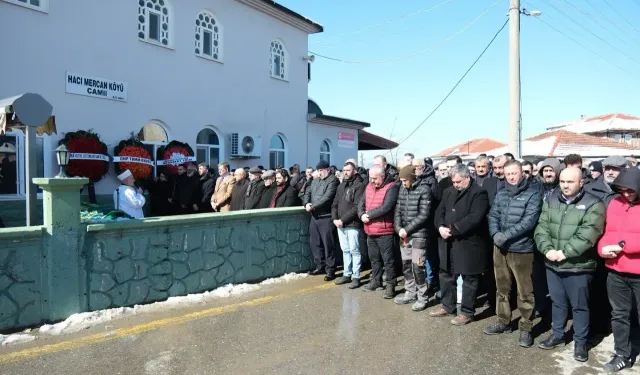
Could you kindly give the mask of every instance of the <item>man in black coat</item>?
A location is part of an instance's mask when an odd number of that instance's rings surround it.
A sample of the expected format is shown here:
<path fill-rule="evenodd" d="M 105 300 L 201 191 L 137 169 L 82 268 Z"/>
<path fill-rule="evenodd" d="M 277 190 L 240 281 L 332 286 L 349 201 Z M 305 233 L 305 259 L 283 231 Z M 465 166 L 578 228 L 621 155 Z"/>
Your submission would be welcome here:
<path fill-rule="evenodd" d="M 428 237 L 427 244 L 426 277 L 426 281 L 429 288 L 429 295 L 435 294 L 439 287 L 439 280 L 438 273 L 439 265 L 438 242 L 438 236 L 433 224 L 435 211 L 439 203 L 438 199 L 439 183 L 436 177 L 436 173 L 434 169 L 430 158 L 424 158 L 424 160 L 420 159 L 414 159 L 412 164 L 416 169 L 416 184 L 420 185 L 425 184 L 430 188 L 432 202 L 431 205 L 429 218 L 427 222 Z"/>
<path fill-rule="evenodd" d="M 454 166 L 462 164 L 462 160 L 459 156 L 451 155 L 446 158 L 447 173 L 448 175 L 439 181 L 438 188 L 438 195 L 437 193 L 438 201 L 442 197 L 445 189 L 452 186 L 452 182 L 450 172 Z"/>
<path fill-rule="evenodd" d="M 232 189 L 232 193 L 230 205 L 230 211 L 240 211 L 244 209 L 245 205 L 245 199 L 247 190 L 250 182 L 246 177 L 246 172 L 244 168 L 239 168 L 235 170 L 234 175 L 236 181 Z"/>
<path fill-rule="evenodd" d="M 445 190 L 441 201 L 436 211 L 435 224 L 439 231 L 440 237 L 440 277 L 442 297 L 442 305 L 435 311 L 429 314 L 433 317 L 444 317 L 453 314 L 456 309 L 456 280 L 461 276 L 463 280 L 461 309 L 450 323 L 459 326 L 467 324 L 473 320 L 475 312 L 475 301 L 480 283 L 482 273 L 487 272 L 489 265 L 487 254 L 490 248 L 491 241 L 487 233 L 487 214 L 489 210 L 488 192 L 476 184 L 467 168 L 463 165 L 453 167 L 451 174 L 453 186 Z"/>
<path fill-rule="evenodd" d="M 199 181 L 200 199 L 196 205 L 194 205 L 194 210 L 199 213 L 212 212 L 211 202 L 211 198 L 213 194 L 215 186 L 215 180 L 211 174 L 208 165 L 201 163 L 198 167 L 198 172 L 200 177 Z"/>
<path fill-rule="evenodd" d="M 354 289 L 360 287 L 360 273 L 362 261 L 360 240 L 363 226 L 362 222 L 359 220 L 357 210 L 359 202 L 363 195 L 366 184 L 358 173 L 356 165 L 352 161 L 347 161 L 343 167 L 343 180 L 338 187 L 333 201 L 331 210 L 333 223 L 337 229 L 339 242 L 343 253 L 343 261 L 344 269 L 343 276 L 334 281 L 338 285 L 350 283 L 349 288 Z"/>
<path fill-rule="evenodd" d="M 330 165 L 325 161 L 320 161 L 316 167 L 319 177 L 306 190 L 302 202 L 307 212 L 311 214 L 310 229 L 310 238 L 311 248 L 316 266 L 314 270 L 310 271 L 310 275 L 319 275 L 326 271 L 325 281 L 330 281 L 335 279 L 335 274 L 336 268 L 335 259 L 334 226 L 331 219 L 331 207 L 340 181 L 334 175 L 330 173 Z"/>
<path fill-rule="evenodd" d="M 533 339 L 531 331 L 533 325 L 534 305 L 534 298 L 532 280 L 534 253 L 536 247 L 533 236 L 542 207 L 542 196 L 541 189 L 523 176 L 522 165 L 518 160 L 511 160 L 505 164 L 504 169 L 505 179 L 507 183 L 504 189 L 500 190 L 496 196 L 488 217 L 489 223 L 489 231 L 494 243 L 493 258 L 497 292 L 496 311 L 499 320 L 485 328 L 484 333 L 490 335 L 511 332 L 511 319 L 512 315 L 510 301 L 512 286 L 512 278 L 515 278 L 518 298 L 518 307 L 521 317 L 519 323 L 520 335 L 519 346 L 524 347 L 529 347 L 533 345 Z"/>
<path fill-rule="evenodd" d="M 275 173 L 276 189 L 268 208 L 296 207 L 301 205 L 300 200 L 298 196 L 298 192 L 294 186 L 291 186 L 288 172 L 284 169 L 280 169 Z"/>
<path fill-rule="evenodd" d="M 402 184 L 394 214 L 394 229 L 402 241 L 400 246 L 403 270 L 405 281 L 405 294 L 395 298 L 394 302 L 399 305 L 412 304 L 412 311 L 421 311 L 426 309 L 429 297 L 429 286 L 426 280 L 426 261 L 429 232 L 427 228 L 427 223 L 430 216 L 432 201 L 432 193 L 430 187 L 426 184 L 416 184 L 415 166 L 407 165 L 400 170 L 399 177 Z"/>
<path fill-rule="evenodd" d="M 197 169 L 194 163 L 187 166 L 182 165 L 178 166 L 178 176 L 176 177 L 171 201 L 172 202 L 175 214 L 187 214 L 195 212 L 195 208 L 200 200 L 199 176 L 196 172 Z"/>
<path fill-rule="evenodd" d="M 488 191 L 488 196 L 491 207 L 498 192 L 504 189 L 506 185 L 505 181 L 504 168 L 505 164 L 507 161 L 507 157 L 503 155 L 499 155 L 494 158 L 492 165 L 493 176 L 478 184 Z"/>
<path fill-rule="evenodd" d="M 257 208 L 261 209 L 268 208 L 275 193 L 277 187 L 275 183 L 275 172 L 272 170 L 267 170 L 262 173 L 262 180 L 264 183 L 264 188 L 258 204 Z"/>
<path fill-rule="evenodd" d="M 262 196 L 265 189 L 265 184 L 261 177 L 263 171 L 257 167 L 254 167 L 249 170 L 249 179 L 250 181 L 245 194 L 245 205 L 244 209 L 247 210 L 255 209 L 259 208 L 260 200 Z"/>

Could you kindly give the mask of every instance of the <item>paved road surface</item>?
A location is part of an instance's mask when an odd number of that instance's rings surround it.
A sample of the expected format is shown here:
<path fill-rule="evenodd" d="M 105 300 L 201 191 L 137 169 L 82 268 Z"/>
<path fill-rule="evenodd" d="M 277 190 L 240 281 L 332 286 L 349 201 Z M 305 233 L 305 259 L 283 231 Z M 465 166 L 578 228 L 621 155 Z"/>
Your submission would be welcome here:
<path fill-rule="evenodd" d="M 426 312 L 415 313 L 407 306 L 399 307 L 381 297 L 381 292 L 373 294 L 334 286 L 316 277 L 284 284 L 267 286 L 256 292 L 195 307 L 135 316 L 89 329 L 80 333 L 55 337 L 40 337 L 32 343 L 0 348 L 0 375 L 80 375 L 151 374 L 155 375 L 246 374 L 511 374 L 543 375 L 554 374 L 575 375 L 598 374 L 601 364 L 607 361 L 612 346 L 611 339 L 607 338 L 591 352 L 590 362 L 582 365 L 572 360 L 572 345 L 551 352 L 532 348 L 523 350 L 517 346 L 517 333 L 492 337 L 485 336 L 481 329 L 494 318 L 488 318 L 463 327 L 450 326 L 449 319 L 430 318 Z M 637 368 L 627 374 L 638 374 Z"/>

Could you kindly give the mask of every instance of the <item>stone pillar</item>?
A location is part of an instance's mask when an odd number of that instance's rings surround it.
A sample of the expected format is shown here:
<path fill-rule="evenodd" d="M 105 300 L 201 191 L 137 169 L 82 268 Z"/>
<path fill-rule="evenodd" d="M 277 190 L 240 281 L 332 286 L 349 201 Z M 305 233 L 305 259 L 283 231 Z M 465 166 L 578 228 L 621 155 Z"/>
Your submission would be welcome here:
<path fill-rule="evenodd" d="M 33 182 L 43 190 L 43 216 L 44 226 L 48 235 L 47 240 L 43 245 L 43 295 L 46 300 L 42 305 L 44 317 L 51 321 L 64 319 L 74 313 L 85 311 L 85 283 L 82 279 L 81 248 L 81 239 L 83 235 L 80 231 L 80 190 L 90 181 L 86 178 L 34 178 Z"/>

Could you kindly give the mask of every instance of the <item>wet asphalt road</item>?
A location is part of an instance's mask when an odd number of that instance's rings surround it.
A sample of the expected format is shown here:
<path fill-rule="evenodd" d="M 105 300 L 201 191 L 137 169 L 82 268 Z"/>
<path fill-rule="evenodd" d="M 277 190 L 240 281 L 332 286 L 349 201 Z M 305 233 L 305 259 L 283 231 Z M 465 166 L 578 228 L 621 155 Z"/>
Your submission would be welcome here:
<path fill-rule="evenodd" d="M 273 285 L 238 298 L 225 299 L 192 308 L 135 316 L 89 329 L 80 333 L 55 337 L 40 337 L 32 343 L 0 348 L 0 375 L 46 375 L 169 374 L 410 374 L 562 374 L 569 375 L 598 374 L 601 364 L 607 361 L 612 347 L 611 339 L 607 338 L 592 351 L 589 364 L 579 364 L 572 359 L 572 345 L 549 352 L 535 348 L 523 349 L 517 346 L 518 333 L 489 337 L 482 333 L 483 328 L 495 318 L 489 317 L 463 327 L 449 325 L 449 318 L 430 318 L 427 312 L 412 312 L 409 306 L 397 306 L 382 297 L 382 292 L 370 293 L 338 287 L 307 290 L 325 284 L 320 276 L 284 284 Z M 137 326 L 162 319 L 180 316 L 220 306 L 221 313 L 176 324 L 162 325 L 158 328 L 140 333 L 134 332 Z M 128 329 L 133 333 L 105 342 L 85 342 L 74 348 L 51 352 L 46 346 L 63 342 L 75 342 L 119 328 Z M 18 360 L 3 364 L 3 355 L 39 347 L 39 352 L 31 352 Z M 225 306 L 261 298 L 261 303 L 227 310 Z M 639 373 L 635 368 L 625 372 L 630 374 Z M 546 333 L 536 339 L 537 343 Z"/>

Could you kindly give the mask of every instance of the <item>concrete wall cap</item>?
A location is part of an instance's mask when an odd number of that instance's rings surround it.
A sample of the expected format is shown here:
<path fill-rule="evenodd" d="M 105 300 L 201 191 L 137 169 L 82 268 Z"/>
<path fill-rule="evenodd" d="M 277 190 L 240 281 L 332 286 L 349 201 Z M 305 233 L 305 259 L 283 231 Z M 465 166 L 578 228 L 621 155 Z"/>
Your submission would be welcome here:
<path fill-rule="evenodd" d="M 210 223 L 251 221 L 252 220 L 265 217 L 272 217 L 276 219 L 289 216 L 304 214 L 306 213 L 303 207 L 289 207 L 287 208 L 271 208 L 232 212 L 199 214 L 159 217 L 152 217 L 141 219 L 124 220 L 109 223 L 97 224 L 92 224 L 87 226 L 87 232 L 94 232 L 124 230 L 137 229 L 147 229 L 157 227 L 176 227 Z"/>

